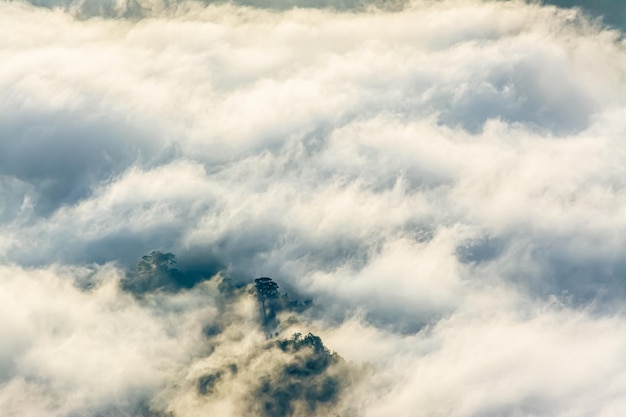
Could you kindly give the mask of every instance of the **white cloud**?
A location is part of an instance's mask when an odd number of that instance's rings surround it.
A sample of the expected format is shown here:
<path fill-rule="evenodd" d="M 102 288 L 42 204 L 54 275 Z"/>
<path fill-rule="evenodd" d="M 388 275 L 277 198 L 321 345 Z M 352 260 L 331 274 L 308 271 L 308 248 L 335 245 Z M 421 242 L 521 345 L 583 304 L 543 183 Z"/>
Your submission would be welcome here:
<path fill-rule="evenodd" d="M 245 318 L 256 314 L 252 300 L 237 306 L 225 337 L 211 346 L 201 327 L 222 319 L 215 281 L 186 292 L 136 300 L 118 289 L 119 274 L 153 249 L 176 252 L 181 266 L 210 275 L 218 269 L 238 282 L 269 275 L 290 291 L 314 298 L 315 307 L 294 327 L 315 328 L 329 346 L 350 360 L 370 362 L 377 371 L 352 399 L 362 415 L 492 416 L 499 415 L 573 416 L 623 414 L 624 365 L 621 359 L 626 242 L 625 53 L 621 34 L 590 23 L 578 12 L 528 2 L 466 1 L 415 1 L 396 8 L 355 7 L 349 2 L 316 8 L 295 8 L 278 1 L 261 8 L 235 3 L 48 3 L 62 8 L 41 8 L 18 2 L 0 2 L 0 226 L 0 298 L 0 403 L 9 415 L 51 415 L 141 413 L 132 407 L 151 406 L 190 415 L 219 411 L 228 416 L 242 411 L 234 405 L 246 389 L 213 403 L 197 395 L 195 385 L 201 373 L 225 364 L 230 353 L 241 359 L 264 338 Z M 251 371 L 238 378 L 246 388 L 257 374 Z M 249 363 L 262 363 L 272 355 L 255 353 Z"/>
<path fill-rule="evenodd" d="M 16 267 L 1 267 L 2 285 L 2 316 L 8 319 L 2 321 L 2 373 L 3 387 L 0 391 L 0 405 L 6 415 L 69 415 L 76 413 L 97 412 L 101 409 L 132 404 L 138 400 L 150 400 L 153 394 L 182 370 L 181 366 L 195 355 L 201 355 L 203 351 L 200 334 L 201 318 L 208 313 L 190 305 L 193 315 L 181 312 L 174 317 L 175 323 L 156 317 L 148 310 L 141 308 L 131 297 L 120 292 L 117 286 L 118 271 L 105 267 L 94 271 L 66 270 L 55 268 L 48 270 L 26 270 Z M 105 284 L 90 292 L 83 292 L 72 285 L 72 277 L 95 272 Z"/>

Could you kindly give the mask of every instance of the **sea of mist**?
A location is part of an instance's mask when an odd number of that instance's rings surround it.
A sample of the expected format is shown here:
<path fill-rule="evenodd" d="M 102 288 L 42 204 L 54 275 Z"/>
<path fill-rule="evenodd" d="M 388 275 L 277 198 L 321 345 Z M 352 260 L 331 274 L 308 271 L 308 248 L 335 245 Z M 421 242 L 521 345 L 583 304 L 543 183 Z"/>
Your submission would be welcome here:
<path fill-rule="evenodd" d="M 626 43 L 626 8 L 621 1 L 341 0 L 194 1 L 158 0 L 0 0 L 0 414 L 4 417 L 328 417 L 620 417 L 626 413 Z M 258 277 L 270 277 L 279 289 L 265 296 Z"/>

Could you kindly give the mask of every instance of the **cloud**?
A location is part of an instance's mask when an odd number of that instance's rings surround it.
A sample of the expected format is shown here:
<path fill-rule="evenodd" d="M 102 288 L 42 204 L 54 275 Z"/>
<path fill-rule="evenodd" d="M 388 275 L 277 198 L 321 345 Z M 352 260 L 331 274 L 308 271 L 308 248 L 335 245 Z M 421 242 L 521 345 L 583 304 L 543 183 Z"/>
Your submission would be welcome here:
<path fill-rule="evenodd" d="M 623 311 L 626 244 L 624 124 L 626 56 L 621 32 L 594 24 L 583 11 L 520 1 L 307 2 L 88 2 L 0 2 L 0 197 L 0 367 L 0 406 L 9 416 L 202 415 L 411 415 L 482 416 L 511 415 L 623 415 Z M 309 308 L 279 313 L 276 339 L 267 340 L 250 285 L 259 276 L 271 276 L 294 300 L 314 299 Z M 297 348 L 281 349 L 280 342 L 300 346 L 294 333 L 319 335 L 326 348 L 344 358 L 310 379 L 284 376 L 312 359 Z M 136 273 L 137 262 L 154 251 L 176 254 L 176 267 L 155 275 Z M 302 394 L 292 401 L 271 403 L 291 388 Z M 336 401 L 323 401 L 332 386 L 338 389 Z"/>
<path fill-rule="evenodd" d="M 601 18 L 602 23 L 618 27 L 623 29 L 626 22 L 626 12 L 619 1 L 615 0 L 602 0 L 598 1 L 580 0 L 551 0 L 544 2 L 562 7 L 576 7 L 580 8 L 585 12 L 590 14 L 596 19 Z"/>
<path fill-rule="evenodd" d="M 619 353 L 625 341 L 612 337 L 623 323 L 612 318 L 593 320 L 569 310 L 558 312 L 544 310 L 539 316 L 525 319 L 502 316 L 492 318 L 480 317 L 468 318 L 456 317 L 438 324 L 431 332 L 429 337 L 416 337 L 411 341 L 421 360 L 406 362 L 400 359 L 395 366 L 409 367 L 408 376 L 386 400 L 374 405 L 369 415 L 391 415 L 401 413 L 405 410 L 427 410 L 430 415 L 480 416 L 513 415 L 584 415 L 590 413 L 601 415 L 615 415 L 620 413 L 624 406 L 622 399 L 614 390 L 624 376 Z"/>
<path fill-rule="evenodd" d="M 1 407 L 7 415 L 49 415 L 60 416 L 80 414 L 95 414 L 108 409 L 119 409 L 121 413 L 142 401 L 149 401 L 153 392 L 179 372 L 186 355 L 202 353 L 197 319 L 177 323 L 178 331 L 138 306 L 131 298 L 120 293 L 116 285 L 118 272 L 108 267 L 90 271 L 54 268 L 50 270 L 26 270 L 16 267 L 2 267 L 3 316 L 12 318 L 2 322 L 2 388 L 0 398 Z M 71 276 L 93 274 L 106 283 L 91 292 L 82 292 L 73 286 Z M 185 314 L 172 317 L 176 320 L 181 320 Z"/>

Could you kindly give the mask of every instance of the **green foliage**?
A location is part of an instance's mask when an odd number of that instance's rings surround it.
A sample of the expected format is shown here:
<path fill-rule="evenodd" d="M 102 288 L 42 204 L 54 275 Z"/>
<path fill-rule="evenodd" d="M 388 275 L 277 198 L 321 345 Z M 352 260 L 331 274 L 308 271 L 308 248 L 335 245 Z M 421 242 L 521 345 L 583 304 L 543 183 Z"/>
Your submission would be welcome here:
<path fill-rule="evenodd" d="M 345 384 L 339 377 L 337 372 L 332 368 L 346 365 L 339 356 L 329 351 L 323 344 L 321 338 L 310 333 L 304 337 L 297 332 L 292 338 L 279 341 L 275 344 L 283 354 L 290 355 L 290 360 L 273 374 L 262 377 L 259 386 L 254 395 L 256 399 L 256 412 L 264 417 L 292 417 L 296 412 L 297 407 L 303 407 L 309 412 L 313 413 L 320 407 L 337 402 Z"/>
<path fill-rule="evenodd" d="M 126 291 L 138 296 L 155 291 L 176 292 L 182 289 L 193 287 L 197 283 L 204 279 L 198 275 L 184 273 L 175 268 L 176 260 L 175 255 L 171 253 L 163 253 L 158 251 L 154 251 L 147 255 L 143 256 L 137 265 L 136 269 L 133 273 L 128 273 L 121 281 L 121 288 Z"/>
<path fill-rule="evenodd" d="M 258 297 L 263 300 L 274 299 L 279 299 L 279 294 L 278 289 L 279 287 L 277 283 L 273 281 L 268 277 L 263 277 L 255 279 L 255 284 L 257 292 Z"/>
<path fill-rule="evenodd" d="M 219 398 L 235 384 L 243 394 L 239 415 L 248 415 L 258 417 L 293 417 L 299 415 L 321 416 L 330 415 L 344 404 L 339 400 L 355 380 L 355 368 L 325 347 L 320 337 L 310 333 L 304 335 L 297 333 L 290 338 L 271 341 L 253 350 L 239 363 L 231 363 L 202 376 L 196 381 L 197 391 L 200 396 Z M 217 285 L 220 295 L 219 309 L 226 311 L 232 302 L 247 293 L 256 297 L 261 311 L 263 327 L 267 335 L 278 336 L 274 331 L 277 325 L 276 313 L 283 311 L 299 312 L 311 305 L 310 301 L 303 303 L 289 300 L 286 294 L 280 293 L 278 284 L 268 277 L 256 278 L 254 286 L 238 286 L 228 279 L 223 279 Z M 220 321 L 204 328 L 204 333 L 209 339 L 217 336 L 227 327 L 234 324 Z M 249 367 L 256 370 L 251 378 Z"/>
<path fill-rule="evenodd" d="M 277 317 L 278 313 L 284 311 L 301 312 L 309 308 L 312 304 L 311 300 L 306 300 L 302 302 L 295 300 L 290 300 L 287 294 L 280 294 L 278 284 L 268 277 L 256 278 L 254 291 L 256 294 L 261 312 L 262 324 L 269 336 L 272 335 L 278 324 Z"/>
<path fill-rule="evenodd" d="M 300 351 L 304 347 L 308 347 L 314 350 L 314 352 L 319 354 L 323 353 L 327 355 L 331 355 L 327 348 L 323 344 L 321 338 L 309 332 L 303 339 L 301 333 L 295 333 L 291 339 L 282 340 L 277 342 L 278 345 L 283 352 L 294 351 Z"/>
<path fill-rule="evenodd" d="M 276 315 L 281 309 L 279 288 L 278 284 L 267 277 L 255 278 L 255 283 L 256 293 L 259 304 L 262 320 L 262 324 L 266 331 L 271 334 L 277 325 Z"/>

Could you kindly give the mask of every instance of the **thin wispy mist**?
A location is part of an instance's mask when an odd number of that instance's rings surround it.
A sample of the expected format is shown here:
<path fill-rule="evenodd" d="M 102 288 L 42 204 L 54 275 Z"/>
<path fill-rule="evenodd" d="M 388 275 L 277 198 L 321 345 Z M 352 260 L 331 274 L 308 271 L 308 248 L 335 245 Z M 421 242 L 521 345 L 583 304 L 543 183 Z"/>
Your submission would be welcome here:
<path fill-rule="evenodd" d="M 163 1 L 0 1 L 0 415 L 5 416 L 140 416 L 369 417 L 622 416 L 626 410 L 626 321 L 624 314 L 626 267 L 626 55 L 617 2 L 434 1 Z"/>

